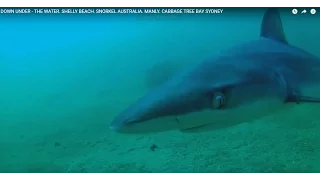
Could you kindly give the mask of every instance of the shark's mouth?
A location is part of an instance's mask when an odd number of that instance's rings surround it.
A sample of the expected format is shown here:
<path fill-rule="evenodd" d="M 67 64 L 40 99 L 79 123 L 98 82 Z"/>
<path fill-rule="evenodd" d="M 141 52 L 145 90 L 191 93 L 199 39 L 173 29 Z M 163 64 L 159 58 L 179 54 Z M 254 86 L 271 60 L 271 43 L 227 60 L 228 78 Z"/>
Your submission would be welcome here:
<path fill-rule="evenodd" d="M 141 119 L 137 120 L 132 120 L 134 121 L 130 120 L 126 121 L 125 124 L 125 125 L 129 125 L 128 126 L 142 123 L 148 121 L 147 119 Z"/>
<path fill-rule="evenodd" d="M 149 117 L 145 115 L 141 116 L 137 116 L 129 117 L 127 118 L 123 121 L 125 126 L 129 126 L 139 124 L 152 120 L 154 118 Z"/>

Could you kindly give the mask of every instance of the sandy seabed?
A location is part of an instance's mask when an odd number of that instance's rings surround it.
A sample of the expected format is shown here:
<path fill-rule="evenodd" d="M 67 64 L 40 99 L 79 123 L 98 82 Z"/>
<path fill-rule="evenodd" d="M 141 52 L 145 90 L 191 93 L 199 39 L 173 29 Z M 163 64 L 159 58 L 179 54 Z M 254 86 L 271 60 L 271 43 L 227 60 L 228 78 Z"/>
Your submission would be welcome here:
<path fill-rule="evenodd" d="M 184 133 L 177 131 L 143 135 L 130 135 L 118 134 L 109 130 L 107 121 L 93 122 L 94 115 L 77 115 L 77 117 L 65 117 L 64 123 L 51 124 L 35 121 L 22 124 L 7 123 L 2 128 L 0 172 L 320 172 L 319 157 L 320 147 L 319 138 L 320 120 L 319 105 L 309 104 L 295 106 L 293 110 L 270 115 L 258 120 L 233 126 L 225 129 L 199 133 Z M 104 114 L 103 109 L 93 109 L 89 111 L 96 116 Z"/>

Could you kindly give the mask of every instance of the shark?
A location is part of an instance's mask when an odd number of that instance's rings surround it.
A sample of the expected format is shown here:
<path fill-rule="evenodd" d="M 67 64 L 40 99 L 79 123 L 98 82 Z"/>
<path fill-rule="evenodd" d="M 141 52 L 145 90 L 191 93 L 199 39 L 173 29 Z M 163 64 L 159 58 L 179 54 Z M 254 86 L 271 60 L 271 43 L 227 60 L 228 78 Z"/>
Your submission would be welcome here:
<path fill-rule="evenodd" d="M 151 90 L 117 115 L 110 124 L 109 128 L 119 133 L 148 133 L 172 130 L 178 130 L 185 132 L 202 129 L 245 122 L 263 117 L 282 109 L 296 106 L 302 103 L 320 103 L 320 98 L 313 95 L 308 95 L 306 89 L 320 83 L 320 58 L 300 48 L 294 46 L 289 43 L 285 35 L 280 14 L 277 8 L 267 8 L 264 13 L 260 29 L 260 37 L 231 47 L 222 51 L 213 57 L 204 60 L 179 72 L 162 84 Z M 196 116 L 187 117 L 191 114 L 206 114 L 206 117 Z"/>

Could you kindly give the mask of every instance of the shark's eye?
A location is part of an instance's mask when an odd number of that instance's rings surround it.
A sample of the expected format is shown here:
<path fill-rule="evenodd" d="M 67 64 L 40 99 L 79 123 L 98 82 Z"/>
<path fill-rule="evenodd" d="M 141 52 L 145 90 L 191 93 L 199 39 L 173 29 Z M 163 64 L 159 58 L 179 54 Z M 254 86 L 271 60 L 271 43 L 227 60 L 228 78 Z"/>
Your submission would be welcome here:
<path fill-rule="evenodd" d="M 224 94 L 223 94 L 219 92 L 217 93 L 215 93 L 212 100 L 212 104 L 213 108 L 218 109 L 222 108 L 225 104 L 225 98 Z"/>

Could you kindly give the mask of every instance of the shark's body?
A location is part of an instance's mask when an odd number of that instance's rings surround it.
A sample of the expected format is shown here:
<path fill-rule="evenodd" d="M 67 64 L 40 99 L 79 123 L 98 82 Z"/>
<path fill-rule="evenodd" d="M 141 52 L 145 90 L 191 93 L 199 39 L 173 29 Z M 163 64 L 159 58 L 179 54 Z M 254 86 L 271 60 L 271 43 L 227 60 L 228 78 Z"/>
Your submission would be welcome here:
<path fill-rule="evenodd" d="M 313 55 L 299 48 L 289 45 L 284 35 L 281 20 L 277 9 L 268 9 L 264 16 L 261 29 L 261 36 L 259 39 L 240 44 L 220 53 L 220 55 L 204 61 L 178 74 L 162 85 L 156 88 L 140 99 L 117 116 L 111 124 L 110 128 L 122 133 L 131 132 L 135 133 L 144 132 L 152 132 L 156 129 L 162 130 L 175 129 L 191 129 L 218 123 L 232 122 L 238 119 L 257 118 L 268 114 L 287 105 L 294 104 L 301 102 L 320 102 L 319 98 L 309 97 L 304 95 L 303 88 L 311 84 L 320 83 L 320 59 Z M 193 118 L 191 121 L 175 117 L 203 111 L 212 111 L 211 117 L 206 120 Z"/>

